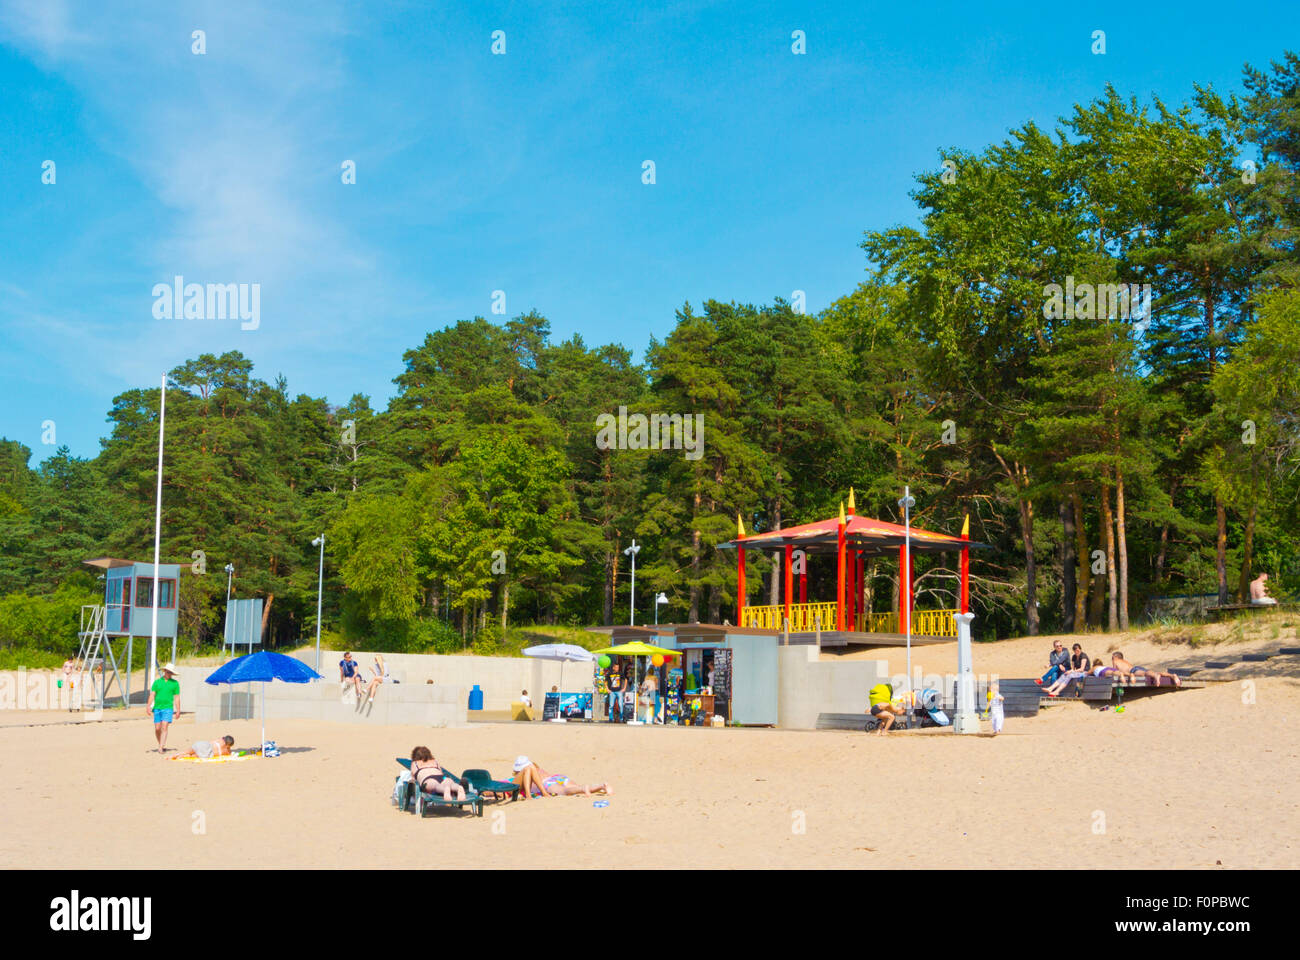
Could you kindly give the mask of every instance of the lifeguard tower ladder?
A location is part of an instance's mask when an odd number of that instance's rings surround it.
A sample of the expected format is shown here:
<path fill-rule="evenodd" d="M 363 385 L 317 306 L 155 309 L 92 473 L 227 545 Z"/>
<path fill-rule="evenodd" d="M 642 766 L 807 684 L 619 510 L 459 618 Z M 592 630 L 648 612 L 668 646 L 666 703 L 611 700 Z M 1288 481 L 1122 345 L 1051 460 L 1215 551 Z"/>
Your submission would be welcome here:
<path fill-rule="evenodd" d="M 78 652 L 77 656 L 78 674 L 69 709 L 102 709 L 106 704 L 107 693 L 112 683 L 116 684 L 122 706 L 128 705 L 129 695 L 121 678 L 112 645 L 106 630 L 107 617 L 105 605 L 83 605 L 81 609 Z M 98 671 L 98 688 L 96 688 L 96 671 Z"/>

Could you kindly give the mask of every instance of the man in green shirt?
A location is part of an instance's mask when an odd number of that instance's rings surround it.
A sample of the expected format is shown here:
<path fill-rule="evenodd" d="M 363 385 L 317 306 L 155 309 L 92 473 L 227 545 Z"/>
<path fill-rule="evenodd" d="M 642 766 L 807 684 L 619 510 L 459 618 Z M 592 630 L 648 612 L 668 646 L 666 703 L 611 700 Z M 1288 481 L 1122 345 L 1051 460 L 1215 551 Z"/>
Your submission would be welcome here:
<path fill-rule="evenodd" d="M 164 753 L 168 728 L 174 719 L 174 711 L 179 711 L 179 699 L 180 685 L 174 676 L 176 667 L 170 662 L 162 666 L 162 676 L 156 679 L 150 690 L 148 701 L 148 708 L 152 713 L 159 753 Z"/>

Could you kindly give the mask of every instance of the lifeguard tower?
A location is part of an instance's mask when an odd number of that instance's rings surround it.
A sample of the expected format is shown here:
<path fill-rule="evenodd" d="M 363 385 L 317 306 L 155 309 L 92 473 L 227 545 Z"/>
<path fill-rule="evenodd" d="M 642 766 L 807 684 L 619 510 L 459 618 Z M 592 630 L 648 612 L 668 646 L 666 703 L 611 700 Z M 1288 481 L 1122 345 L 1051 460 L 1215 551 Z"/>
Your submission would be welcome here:
<path fill-rule="evenodd" d="M 115 682 L 122 706 L 130 703 L 134 637 L 151 637 L 154 599 L 154 564 L 113 558 L 100 558 L 85 561 L 86 565 L 102 570 L 105 584 L 104 604 L 82 606 L 77 659 L 80 673 L 77 683 L 83 708 L 105 706 L 110 688 Z M 157 577 L 158 605 L 156 637 L 160 640 L 169 638 L 172 643 L 171 661 L 175 661 L 179 594 L 179 564 L 159 564 Z"/>

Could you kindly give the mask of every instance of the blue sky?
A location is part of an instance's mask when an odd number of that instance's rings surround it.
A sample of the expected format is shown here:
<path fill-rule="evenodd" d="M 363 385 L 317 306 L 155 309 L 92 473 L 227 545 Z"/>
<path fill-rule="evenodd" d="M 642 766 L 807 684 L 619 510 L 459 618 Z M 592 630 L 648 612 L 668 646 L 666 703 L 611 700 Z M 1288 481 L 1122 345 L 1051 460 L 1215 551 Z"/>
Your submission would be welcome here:
<path fill-rule="evenodd" d="M 560 4 L 465 2 L 258 4 L 230 0 L 144 4 L 0 0 L 0 435 L 31 446 L 34 465 L 55 450 L 41 441 L 44 420 L 78 456 L 97 454 L 111 397 L 204 352 L 243 351 L 263 380 L 284 374 L 291 390 L 342 403 L 358 391 L 385 405 L 405 351 L 431 330 L 491 311 L 493 290 L 504 290 L 508 317 L 535 308 L 550 319 L 556 340 L 578 333 L 591 345 L 620 341 L 640 356 L 651 336 L 666 336 L 680 304 L 712 298 L 762 303 L 803 289 L 811 312 L 852 290 L 864 275 L 861 232 L 916 219 L 908 194 L 916 171 L 937 167 L 944 148 L 980 149 L 1031 118 L 1045 125 L 1114 83 L 1122 93 L 1181 102 L 1197 82 L 1237 92 L 1244 61 L 1263 67 L 1300 36 L 1300 4 L 1259 1 L 1232 11 L 1207 3 L 999 4 L 996 13 L 973 3 L 756 3 Z M 155 320 L 152 287 L 179 274 L 194 283 L 260 283 L 260 327 L 242 331 L 237 320 Z M 1091 53 L 1093 30 L 1106 31 L 1106 55 Z M 805 31 L 807 54 L 792 54 L 792 31 Z M 492 31 L 505 31 L 506 54 L 492 55 Z M 341 183 L 343 161 L 356 162 L 356 184 Z M 656 184 L 642 184 L 642 161 L 655 162 Z M 206 54 L 194 55 L 192 31 L 205 31 Z M 54 160 L 56 183 L 42 184 L 43 161 Z"/>

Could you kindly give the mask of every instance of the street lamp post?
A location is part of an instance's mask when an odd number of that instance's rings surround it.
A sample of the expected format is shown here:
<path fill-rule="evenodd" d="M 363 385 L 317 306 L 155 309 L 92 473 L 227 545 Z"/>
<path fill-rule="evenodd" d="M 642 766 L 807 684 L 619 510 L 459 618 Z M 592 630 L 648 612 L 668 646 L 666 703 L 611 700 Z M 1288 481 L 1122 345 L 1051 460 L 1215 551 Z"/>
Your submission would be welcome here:
<path fill-rule="evenodd" d="M 231 596 L 231 588 L 233 573 L 235 569 L 232 563 L 228 562 L 223 569 L 227 572 L 228 578 L 226 601 L 227 605 L 226 612 L 227 619 L 229 615 L 229 604 Z M 225 639 L 223 635 L 223 654 L 224 656 L 226 646 Z"/>
<path fill-rule="evenodd" d="M 659 592 L 655 599 L 655 625 L 658 626 L 658 609 L 661 604 L 666 604 L 670 601 L 663 592 Z"/>
<path fill-rule="evenodd" d="M 906 582 L 908 588 L 905 592 L 907 608 L 903 612 L 906 622 L 907 672 L 907 689 L 912 690 L 911 645 L 911 614 L 912 598 L 910 538 L 910 509 L 915 506 L 915 500 L 910 494 L 910 487 L 905 486 L 905 495 L 898 502 L 904 512 L 905 520 L 905 540 L 903 569 L 900 573 L 900 583 Z M 900 596 L 904 593 L 900 588 Z"/>
<path fill-rule="evenodd" d="M 634 627 L 635 605 L 635 566 L 636 556 L 640 549 L 634 538 L 630 546 L 623 551 L 627 555 L 631 556 L 631 584 L 630 607 L 629 625 Z"/>
<path fill-rule="evenodd" d="M 316 658 L 315 669 L 318 674 L 320 670 L 320 643 L 321 621 L 321 608 L 323 588 L 323 550 L 326 536 L 322 534 L 312 540 L 312 545 L 318 545 L 320 549 L 318 572 L 318 594 L 316 636 Z"/>

